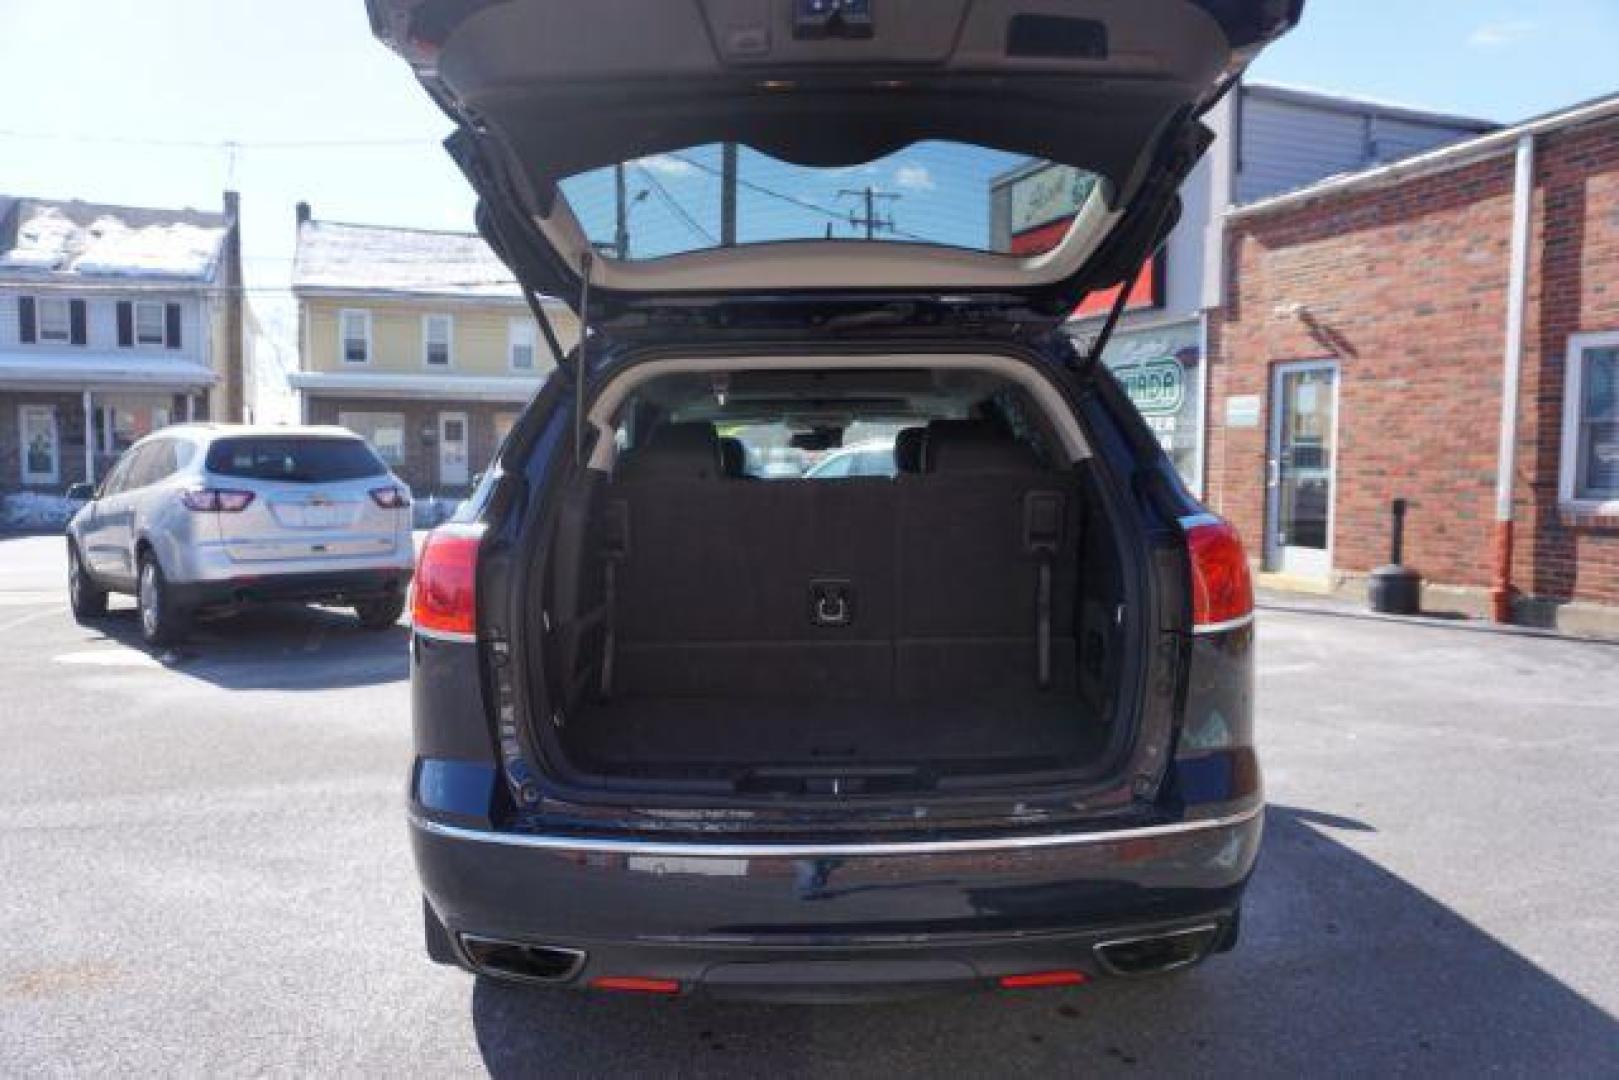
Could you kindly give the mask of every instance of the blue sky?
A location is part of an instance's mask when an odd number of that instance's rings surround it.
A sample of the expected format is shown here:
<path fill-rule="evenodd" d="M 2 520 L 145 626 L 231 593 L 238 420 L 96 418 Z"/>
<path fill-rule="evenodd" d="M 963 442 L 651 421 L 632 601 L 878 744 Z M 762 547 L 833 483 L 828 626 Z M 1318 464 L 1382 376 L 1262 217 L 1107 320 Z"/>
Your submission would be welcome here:
<path fill-rule="evenodd" d="M 449 125 L 414 85 L 406 69 L 370 38 L 361 0 L 0 0 L 0 183 L 1 192 L 145 204 L 215 207 L 227 182 L 243 191 L 249 273 L 261 288 L 284 282 L 291 263 L 293 203 L 305 198 L 327 219 L 469 229 L 473 203 L 463 181 L 437 144 Z M 1609 0 L 1308 0 L 1304 26 L 1259 62 L 1255 77 L 1509 121 L 1617 90 L 1613 57 L 1619 50 L 1619 4 Z M 695 237 L 659 193 L 652 190 L 636 212 L 663 216 Z M 911 215 L 925 211 L 928 189 L 919 183 L 908 192 Z M 220 144 L 241 143 L 233 158 Z"/>

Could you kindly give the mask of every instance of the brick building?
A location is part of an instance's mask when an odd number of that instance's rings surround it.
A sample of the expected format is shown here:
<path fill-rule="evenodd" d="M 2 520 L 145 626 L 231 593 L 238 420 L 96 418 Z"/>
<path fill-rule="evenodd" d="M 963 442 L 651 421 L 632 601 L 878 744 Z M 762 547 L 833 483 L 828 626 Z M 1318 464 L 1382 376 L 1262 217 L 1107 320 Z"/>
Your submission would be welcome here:
<path fill-rule="evenodd" d="M 1390 500 L 1409 500 L 1406 561 L 1429 582 L 1424 604 L 1579 630 L 1619 631 L 1619 96 L 1236 209 L 1227 216 L 1226 306 L 1212 323 L 1206 501 L 1239 526 L 1272 583 L 1359 593 L 1366 572 L 1388 561 Z M 1503 390 L 1518 370 L 1514 407 L 1503 409 Z"/>

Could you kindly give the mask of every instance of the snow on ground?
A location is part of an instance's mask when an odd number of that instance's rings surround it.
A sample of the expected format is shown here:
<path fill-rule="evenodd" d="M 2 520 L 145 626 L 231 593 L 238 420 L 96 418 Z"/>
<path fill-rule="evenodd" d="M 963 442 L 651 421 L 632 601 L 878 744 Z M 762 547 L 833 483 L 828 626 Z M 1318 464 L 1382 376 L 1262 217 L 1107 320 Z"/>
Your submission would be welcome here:
<path fill-rule="evenodd" d="M 63 496 L 28 492 L 19 492 L 0 497 L 0 531 L 61 531 L 71 517 L 84 503 L 78 500 L 70 500 Z"/>

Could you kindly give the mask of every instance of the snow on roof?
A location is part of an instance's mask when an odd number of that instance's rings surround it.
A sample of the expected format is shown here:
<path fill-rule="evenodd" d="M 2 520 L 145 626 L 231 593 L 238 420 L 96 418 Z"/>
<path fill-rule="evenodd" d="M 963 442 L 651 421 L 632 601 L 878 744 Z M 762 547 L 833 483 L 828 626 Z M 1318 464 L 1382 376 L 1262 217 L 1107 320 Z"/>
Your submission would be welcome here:
<path fill-rule="evenodd" d="M 0 220 L 0 275 L 9 272 L 22 276 L 139 277 L 205 281 L 213 278 L 229 223 L 224 215 L 187 210 L 126 207 L 32 199 L 12 200 L 11 212 Z"/>
<path fill-rule="evenodd" d="M 299 226 L 293 289 L 326 289 L 380 293 L 519 300 L 523 295 L 511 272 L 476 234 L 358 225 L 309 220 Z"/>

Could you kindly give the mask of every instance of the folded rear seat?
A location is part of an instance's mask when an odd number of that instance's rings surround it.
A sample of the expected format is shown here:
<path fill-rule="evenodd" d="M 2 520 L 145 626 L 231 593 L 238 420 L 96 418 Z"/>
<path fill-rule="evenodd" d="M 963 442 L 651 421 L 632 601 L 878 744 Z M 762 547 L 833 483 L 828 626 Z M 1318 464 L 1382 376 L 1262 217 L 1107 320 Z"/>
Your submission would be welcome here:
<path fill-rule="evenodd" d="M 629 695 L 864 698 L 889 696 L 892 680 L 894 509 L 889 480 L 878 478 L 807 483 L 751 481 L 725 468 L 722 445 L 710 423 L 674 423 L 659 428 L 646 446 L 626 454 L 608 491 L 609 534 L 623 537 L 615 552 L 614 693 Z M 816 618 L 812 607 L 819 597 L 830 608 L 844 602 L 848 618 L 832 624 Z"/>
<path fill-rule="evenodd" d="M 911 438 L 899 455 L 898 508 L 898 630 L 896 644 L 896 689 L 901 698 L 971 695 L 1037 687 L 1072 688 L 1074 675 L 1073 608 L 1077 569 L 1077 501 L 1066 494 L 1067 476 L 1045 469 L 1027 446 L 988 423 L 975 420 L 936 420 L 929 424 L 921 444 L 921 472 L 908 472 Z"/>
<path fill-rule="evenodd" d="M 788 698 L 859 700 L 972 696 L 1073 685 L 1072 601 L 1076 574 L 1074 500 L 1064 495 L 1064 476 L 1043 469 L 1025 445 L 983 423 L 937 420 L 926 428 L 903 431 L 895 451 L 900 477 L 768 482 L 739 479 L 710 423 L 668 423 L 646 445 L 625 454 L 608 489 L 605 512 L 611 603 L 606 690 L 620 696 Z"/>

